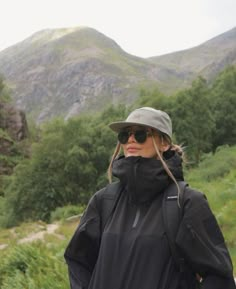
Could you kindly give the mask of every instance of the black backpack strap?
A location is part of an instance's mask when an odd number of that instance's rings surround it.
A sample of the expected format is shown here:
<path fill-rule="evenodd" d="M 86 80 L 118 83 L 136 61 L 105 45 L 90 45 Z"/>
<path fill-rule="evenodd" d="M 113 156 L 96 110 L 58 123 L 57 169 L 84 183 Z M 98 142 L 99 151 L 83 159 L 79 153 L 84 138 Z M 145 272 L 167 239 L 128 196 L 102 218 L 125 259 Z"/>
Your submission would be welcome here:
<path fill-rule="evenodd" d="M 170 184 L 167 188 L 164 193 L 162 207 L 164 225 L 172 255 L 174 259 L 175 263 L 181 272 L 185 271 L 184 270 L 184 258 L 180 254 L 176 248 L 175 241 L 179 226 L 182 218 L 183 212 L 182 207 L 183 209 L 183 197 L 184 193 L 187 183 L 183 181 L 179 181 L 178 184 L 180 191 L 178 196 L 178 189 L 175 183 Z"/>
<path fill-rule="evenodd" d="M 109 218 L 113 213 L 115 209 L 121 194 L 122 187 L 120 183 L 121 182 L 113 182 L 115 183 L 108 184 L 105 189 L 104 196 L 104 198 L 102 202 L 101 213 L 101 232 L 103 232 Z"/>

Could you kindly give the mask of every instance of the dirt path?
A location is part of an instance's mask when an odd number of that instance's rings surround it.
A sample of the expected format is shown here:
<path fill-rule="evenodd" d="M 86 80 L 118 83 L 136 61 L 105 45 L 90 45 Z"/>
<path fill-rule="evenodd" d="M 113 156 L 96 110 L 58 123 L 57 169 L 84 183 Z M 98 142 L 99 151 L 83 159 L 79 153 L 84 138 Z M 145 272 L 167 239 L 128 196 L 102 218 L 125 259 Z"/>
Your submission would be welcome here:
<path fill-rule="evenodd" d="M 22 239 L 20 239 L 17 243 L 19 244 L 32 242 L 36 240 L 43 240 L 45 234 L 55 234 L 55 230 L 59 227 L 58 224 L 49 224 L 46 226 L 46 230 L 40 231 L 39 232 L 30 234 L 26 237 Z"/>
<path fill-rule="evenodd" d="M 6 249 L 5 248 L 9 245 L 5 244 L 0 244 L 0 250 Z"/>
<path fill-rule="evenodd" d="M 24 238 L 20 239 L 17 243 L 19 244 L 28 243 L 38 240 L 43 240 L 46 233 L 47 234 L 52 234 L 56 236 L 60 239 L 64 239 L 64 236 L 56 233 L 55 231 L 58 229 L 59 225 L 57 224 L 48 224 L 46 227 L 46 229 L 44 229 L 38 232 L 29 234 L 29 235 Z M 7 245 L 9 244 L 0 244 L 0 250 L 2 250 L 9 246 Z"/>

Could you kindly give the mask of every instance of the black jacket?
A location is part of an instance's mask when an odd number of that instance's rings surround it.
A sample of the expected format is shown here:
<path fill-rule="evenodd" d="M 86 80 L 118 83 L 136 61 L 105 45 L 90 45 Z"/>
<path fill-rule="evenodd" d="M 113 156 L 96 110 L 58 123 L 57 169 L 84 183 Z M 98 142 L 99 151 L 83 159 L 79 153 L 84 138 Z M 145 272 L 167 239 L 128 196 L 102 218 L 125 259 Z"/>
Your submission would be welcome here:
<path fill-rule="evenodd" d="M 184 213 L 176 238 L 176 244 L 185 257 L 186 267 L 186 275 L 181 274 L 175 264 L 170 252 L 162 217 L 162 205 L 163 190 L 169 185 L 170 180 L 161 164 L 158 160 L 135 157 L 117 159 L 113 167 L 113 174 L 120 179 L 122 190 L 113 213 L 107 221 L 104 229 L 101 218 L 104 202 L 116 198 L 117 191 L 107 194 L 106 189 L 102 189 L 92 197 L 78 227 L 65 252 L 65 258 L 68 264 L 72 289 L 191 289 L 195 287 L 195 271 L 203 277 L 202 289 L 236 289 L 232 275 L 232 263 L 221 232 L 215 218 L 210 209 L 207 201 L 203 194 L 189 188 L 185 192 L 183 201 Z M 167 160 L 168 166 L 178 180 L 183 180 L 181 162 L 177 155 L 172 155 Z M 181 279 L 186 278 L 188 285 Z"/>

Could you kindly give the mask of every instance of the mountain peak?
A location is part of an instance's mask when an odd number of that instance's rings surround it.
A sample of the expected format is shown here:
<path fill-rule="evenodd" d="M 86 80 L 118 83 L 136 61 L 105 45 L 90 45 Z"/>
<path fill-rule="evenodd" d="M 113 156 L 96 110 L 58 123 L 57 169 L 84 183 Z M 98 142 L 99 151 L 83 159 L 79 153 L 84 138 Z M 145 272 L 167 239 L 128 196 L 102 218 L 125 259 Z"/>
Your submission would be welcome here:
<path fill-rule="evenodd" d="M 35 33 L 21 43 L 32 43 L 39 42 L 44 41 L 42 42 L 47 42 L 58 39 L 66 35 L 82 29 L 84 29 L 84 27 L 70 27 L 72 28 L 67 28 L 51 29 L 47 29 L 41 30 Z"/>

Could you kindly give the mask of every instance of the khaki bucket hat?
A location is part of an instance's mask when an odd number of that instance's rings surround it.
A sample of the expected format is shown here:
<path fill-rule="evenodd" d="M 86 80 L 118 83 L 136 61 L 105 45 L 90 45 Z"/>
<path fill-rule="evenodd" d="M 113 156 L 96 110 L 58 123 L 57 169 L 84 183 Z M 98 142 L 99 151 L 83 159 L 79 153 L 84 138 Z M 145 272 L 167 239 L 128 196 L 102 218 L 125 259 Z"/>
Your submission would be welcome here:
<path fill-rule="evenodd" d="M 118 132 L 123 129 L 127 127 L 136 125 L 147 126 L 151 128 L 155 129 L 167 135 L 172 139 L 172 124 L 171 120 L 169 116 L 166 112 L 149 107 L 144 107 L 136 109 L 132 112 L 131 112 L 125 121 L 112 122 L 109 126 L 113 131 Z"/>

